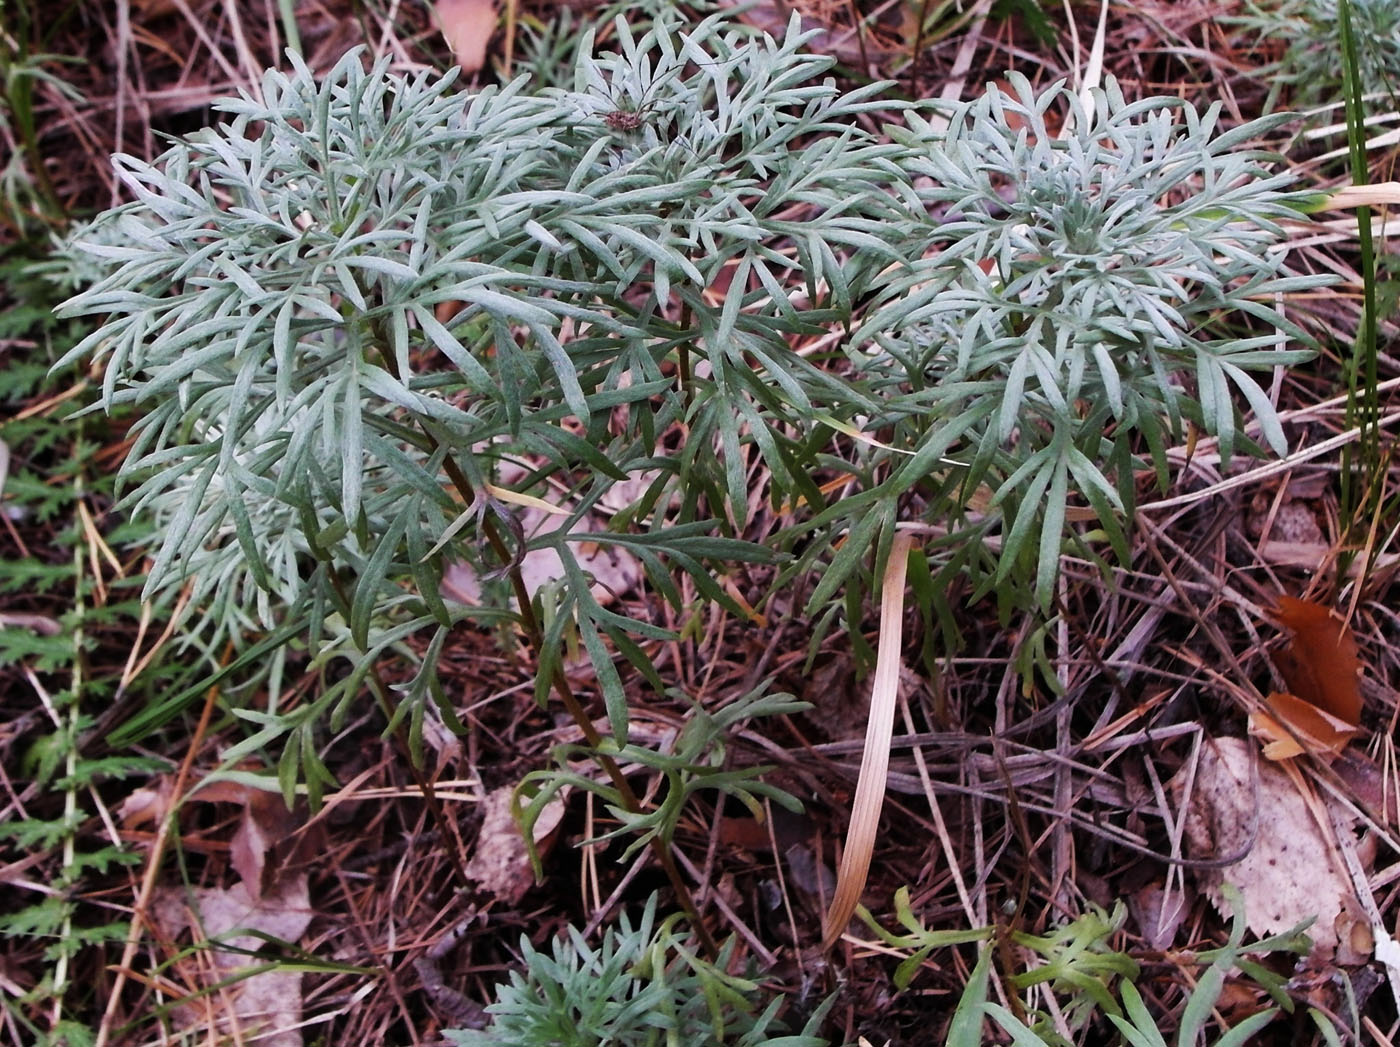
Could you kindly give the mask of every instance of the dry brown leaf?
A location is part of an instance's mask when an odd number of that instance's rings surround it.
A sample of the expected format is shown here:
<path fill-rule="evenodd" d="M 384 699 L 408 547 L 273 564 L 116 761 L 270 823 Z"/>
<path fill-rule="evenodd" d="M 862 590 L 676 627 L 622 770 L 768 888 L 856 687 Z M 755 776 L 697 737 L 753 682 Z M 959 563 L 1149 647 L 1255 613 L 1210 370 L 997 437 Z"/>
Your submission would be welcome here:
<path fill-rule="evenodd" d="M 117 809 L 117 816 L 124 829 L 136 829 L 148 823 L 159 824 L 168 813 L 173 786 L 173 776 L 161 775 L 153 786 L 134 789 L 121 803 Z"/>
<path fill-rule="evenodd" d="M 1230 910 L 1219 889 L 1227 880 L 1239 889 L 1245 900 L 1247 925 L 1259 936 L 1283 931 L 1308 918 L 1316 918 L 1309 930 L 1315 949 L 1330 957 L 1337 953 L 1339 919 L 1358 907 L 1351 883 L 1333 846 L 1291 778 L 1279 767 L 1255 759 L 1252 744 L 1242 738 L 1209 738 L 1202 744 L 1190 796 L 1183 797 L 1187 772 L 1181 772 L 1171 785 L 1178 804 L 1185 802 L 1185 835 L 1189 855 L 1196 860 L 1217 860 L 1241 856 L 1226 866 L 1197 870 L 1201 888 L 1222 914 Z"/>
<path fill-rule="evenodd" d="M 174 776 L 161 774 L 153 787 L 144 787 L 136 789 L 126 797 L 118 808 L 118 816 L 125 828 L 135 828 L 152 821 L 159 823 L 168 815 L 174 786 Z M 224 803 L 245 804 L 249 787 L 226 779 L 210 780 L 205 779 L 186 794 L 182 802 Z"/>
<path fill-rule="evenodd" d="M 1279 661 L 1279 669 L 1293 695 L 1353 727 L 1359 723 L 1362 706 L 1358 677 L 1360 666 L 1356 644 L 1346 623 L 1327 607 L 1312 601 L 1280 595 L 1277 604 L 1276 613 L 1281 625 L 1292 633 L 1291 641 Z"/>
<path fill-rule="evenodd" d="M 1325 606 L 1312 601 L 1280 595 L 1275 611 L 1281 626 L 1291 631 L 1290 643 L 1276 661 L 1292 693 L 1272 692 L 1266 700 L 1267 709 L 1250 714 L 1251 731 L 1265 739 L 1264 754 L 1270 760 L 1286 760 L 1306 752 L 1329 761 L 1342 751 L 1355 735 L 1362 705 L 1358 679 L 1360 665 L 1356 644 L 1344 622 Z"/>
<path fill-rule="evenodd" d="M 300 940 L 314 915 L 310 905 L 306 876 L 285 879 L 274 892 L 255 899 L 243 882 L 228 888 L 167 889 L 158 894 L 151 913 L 162 934 L 173 941 L 187 925 L 196 939 L 217 939 L 235 949 L 256 951 L 266 943 L 255 934 L 229 935 L 234 930 L 256 931 L 294 944 Z M 212 1040 L 225 1036 L 253 1047 L 302 1047 L 300 1027 L 302 1007 L 301 973 L 277 970 L 252 975 L 221 988 L 220 998 L 232 1002 L 232 1014 L 216 1007 L 219 1028 L 201 1029 L 207 1009 L 193 1005 L 173 1008 L 175 1023 L 183 1032 L 207 1032 Z M 258 964 L 258 959 L 244 953 L 216 949 L 213 953 L 216 967 L 208 973 L 208 989 L 237 969 Z"/>
<path fill-rule="evenodd" d="M 281 795 L 254 788 L 247 788 L 240 824 L 231 842 L 230 862 L 249 889 L 251 896 L 256 899 L 272 888 L 281 868 L 279 845 L 294 833 L 301 822 L 286 806 Z"/>
<path fill-rule="evenodd" d="M 1181 890 L 1168 890 L 1164 881 L 1159 879 L 1142 886 L 1127 896 L 1127 904 L 1144 939 L 1151 949 L 1162 951 L 1172 948 L 1178 931 L 1188 915 L 1185 892 Z"/>
<path fill-rule="evenodd" d="M 1265 701 L 1268 712 L 1254 711 L 1249 716 L 1250 731 L 1264 740 L 1263 756 L 1274 761 L 1295 757 L 1305 752 L 1328 760 L 1340 753 L 1357 733 L 1356 728 L 1291 694 L 1272 692 Z"/>
<path fill-rule="evenodd" d="M 482 801 L 483 821 L 465 874 L 488 892 L 510 905 L 516 904 L 534 883 L 532 867 L 520 828 L 512 815 L 514 788 L 507 786 L 490 791 Z M 562 799 L 556 799 L 545 807 L 534 827 L 534 836 L 537 847 L 543 847 L 559 824 L 565 809 Z"/>
<path fill-rule="evenodd" d="M 495 29 L 497 16 L 495 0 L 437 0 L 434 7 L 437 22 L 459 65 L 466 74 L 478 72 L 485 63 L 487 45 Z"/>
<path fill-rule="evenodd" d="M 814 898 L 823 901 L 833 896 L 837 883 L 837 876 L 826 863 L 822 861 L 813 849 L 805 844 L 799 843 L 787 847 L 784 852 L 788 881 Z"/>
<path fill-rule="evenodd" d="M 305 836 L 292 839 L 303 820 L 287 809 L 280 794 L 251 786 L 241 781 L 229 779 L 204 779 L 186 794 L 185 803 L 230 803 L 242 808 L 239 823 L 230 844 L 230 862 L 255 899 L 265 891 L 271 890 L 285 865 L 311 852 L 317 844 Z M 127 796 L 117 811 L 124 828 L 135 829 L 149 823 L 160 824 L 168 816 L 173 784 L 171 776 L 162 776 L 154 788 L 137 789 Z"/>

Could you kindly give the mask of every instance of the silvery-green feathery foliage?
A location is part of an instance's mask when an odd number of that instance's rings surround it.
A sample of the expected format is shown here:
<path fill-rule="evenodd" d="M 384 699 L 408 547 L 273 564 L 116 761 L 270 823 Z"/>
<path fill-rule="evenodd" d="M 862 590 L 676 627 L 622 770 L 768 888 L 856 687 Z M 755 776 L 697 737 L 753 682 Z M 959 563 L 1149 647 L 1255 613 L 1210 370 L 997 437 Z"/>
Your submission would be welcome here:
<path fill-rule="evenodd" d="M 1167 481 L 1166 448 L 1191 421 L 1217 437 L 1225 461 L 1241 441 L 1233 392 L 1248 402 L 1270 448 L 1282 454 L 1286 443 L 1276 413 L 1251 373 L 1301 361 L 1307 350 L 1280 350 L 1280 333 L 1307 343 L 1278 308 L 1282 297 L 1320 282 L 1285 273 L 1279 219 L 1297 216 L 1283 176 L 1270 174 L 1266 157 L 1243 146 L 1275 123 L 1261 120 L 1223 132 L 1218 104 L 1203 114 L 1173 98 L 1126 101 L 1111 80 L 1089 111 L 1060 84 L 1039 92 L 1013 72 L 1008 93 L 994 87 L 978 100 L 948 108 L 938 124 L 912 117 L 896 139 L 912 150 L 905 169 L 930 217 L 905 229 L 907 265 L 889 280 L 852 343 L 852 362 L 882 408 L 869 427 L 893 429 L 890 479 L 872 493 L 884 502 L 903 492 L 925 494 L 929 523 L 950 527 L 954 560 L 984 555 L 989 539 L 1001 542 L 982 584 L 1003 593 L 1032 584 L 1038 602 L 1048 607 L 1064 542 L 1094 555 L 1065 520 L 1073 503 L 1093 511 L 1122 559 L 1129 557 L 1121 520 L 1131 511 L 1139 444 L 1145 445 L 1162 485 Z M 1067 134 L 1046 125 L 1051 111 L 1066 116 Z"/>
<path fill-rule="evenodd" d="M 611 27 L 620 16 L 625 19 L 629 32 L 635 38 L 660 25 L 670 25 L 674 20 L 676 5 L 673 0 L 612 0 L 594 5 L 577 14 L 567 5 L 560 5 L 557 15 L 545 20 L 521 19 L 516 26 L 516 46 L 513 68 L 519 73 L 528 76 L 532 89 L 570 86 L 583 51 L 580 46 L 589 27 Z M 724 0 L 688 0 L 685 6 L 692 18 L 699 19 L 722 10 Z M 742 22 L 727 23 L 727 30 L 756 37 L 760 31 Z M 589 34 L 589 50 L 593 45 L 593 34 Z"/>
<path fill-rule="evenodd" d="M 271 664 L 292 637 L 321 665 L 344 652 L 360 669 L 425 626 L 445 630 L 461 612 L 438 597 L 442 566 L 450 557 L 476 563 L 481 574 L 507 567 L 480 542 L 482 517 L 500 520 L 514 561 L 526 551 L 514 508 L 490 494 L 503 462 L 535 462 L 524 488 L 557 502 L 565 489 L 576 508 L 567 526 L 537 540 L 559 551 L 568 575 L 544 617 L 554 624 L 539 675 L 544 688 L 573 627 L 596 662 L 616 734 L 625 735 L 626 703 L 600 634 L 649 669 L 634 638 L 670 635 L 599 607 L 572 552 L 579 542 L 621 544 L 642 561 L 659 594 L 680 606 L 670 569 L 689 571 L 704 597 L 730 603 L 705 564 L 772 556 L 725 533 L 747 506 L 744 444 L 753 441 L 777 473 L 789 474 L 790 435 L 811 387 L 832 388 L 836 380 L 788 349 L 788 338 L 849 313 L 852 289 L 840 256 L 855 246 L 892 261 L 876 233 L 897 212 L 884 190 L 898 149 L 853 126 L 877 89 L 843 94 L 822 76 L 831 60 L 802 52 L 796 26 L 781 43 L 728 31 L 714 19 L 683 33 L 660 27 L 636 41 L 619 21 L 620 53 L 580 57 L 576 90 L 527 94 L 523 80 L 465 97 L 450 92 L 451 77 L 395 77 L 349 53 L 319 86 L 307 68 L 267 73 L 260 98 L 223 102 L 229 122 L 177 144 L 152 163 L 119 156 L 117 168 L 137 200 L 103 215 L 76 245 L 109 272 L 65 307 L 70 314 L 106 314 L 105 325 L 70 355 L 92 354 L 105 366 L 104 403 L 135 403 L 145 412 L 125 472 L 135 485 L 127 504 L 165 527 L 146 592 L 169 599 L 187 582 L 188 635 L 214 650 L 251 632 L 274 630 L 257 651 L 241 654 L 230 670 Z M 622 525 L 595 535 L 581 521 L 611 485 L 640 473 L 656 479 Z M 358 673 L 297 710 L 299 729 L 354 692 Z M 684 418 L 693 437 L 679 455 L 659 455 L 657 439 Z M 704 296 L 731 268 L 736 290 L 717 311 Z M 679 350 L 691 355 L 685 394 L 668 371 Z M 142 718 L 142 731 L 177 712 L 174 701 Z M 264 741 L 293 721 L 263 713 Z M 410 691 L 419 700 L 433 693 L 431 666 Z M 292 748 L 315 753 L 305 731 Z"/>
<path fill-rule="evenodd" d="M 1257 72 L 1271 82 L 1270 106 L 1286 91 L 1288 104 L 1297 108 L 1319 106 L 1336 107 L 1333 115 L 1338 121 L 1344 89 L 1339 0 L 1248 0 L 1240 14 L 1227 19 L 1257 40 L 1283 48 L 1283 55 Z M 1359 80 L 1363 94 L 1380 97 L 1383 107 L 1393 108 L 1400 85 L 1400 5 L 1393 0 L 1348 0 Z"/>
<path fill-rule="evenodd" d="M 236 644 L 226 675 L 279 690 L 289 651 L 303 652 L 313 672 L 344 656 L 354 664 L 292 713 L 243 711 L 263 728 L 249 746 L 284 735 L 283 782 L 322 777 L 313 728 L 328 710 L 344 711 L 373 660 L 419 631 L 436 631 L 399 708 L 415 725 L 438 692 L 433 661 L 454 620 L 511 620 L 510 600 L 468 610 L 439 597 L 443 564 L 460 559 L 498 577 L 534 546 L 557 550 L 565 577 L 532 597 L 545 628 L 538 675 L 540 697 L 574 643 L 591 655 L 618 746 L 626 746 L 627 703 L 609 645 L 660 686 L 642 643 L 672 634 L 599 605 L 574 550 L 582 543 L 624 549 L 641 562 L 653 593 L 681 609 L 680 570 L 701 598 L 738 610 L 715 576 L 727 564 L 794 557 L 792 569 L 823 568 L 812 602 L 859 617 L 861 586 L 899 521 L 919 516 L 950 531 L 936 560 L 1026 604 L 1032 591 L 1046 604 L 1064 541 L 1091 552 L 1065 517 L 1078 488 L 1126 557 L 1119 515 L 1131 507 L 1132 434 L 1140 433 L 1156 459 L 1189 418 L 1234 443 L 1232 386 L 1247 398 L 1276 449 L 1282 442 L 1269 405 L 1245 372 L 1299 359 L 1273 349 L 1283 319 L 1270 297 L 1309 284 L 1282 276 L 1276 225 L 1289 200 L 1256 154 L 1239 151 L 1262 124 L 1219 133 L 1216 116 L 1164 99 L 1128 104 L 1110 87 L 1091 121 L 1064 91 L 999 93 L 950 111 L 947 131 L 914 115 L 891 139 L 868 129 L 881 84 L 842 93 L 825 75 L 832 60 L 804 52 L 796 21 L 781 43 L 711 18 L 688 30 L 660 24 L 637 38 L 619 21 L 616 52 L 595 56 L 584 39 L 572 88 L 529 93 L 524 79 L 464 97 L 430 74 L 398 78 L 350 53 L 318 84 L 305 66 L 266 75 L 261 96 L 222 103 L 229 122 L 176 144 L 152 164 L 119 156 L 118 169 L 137 200 L 101 216 L 76 245 L 107 272 L 65 309 L 108 318 L 69 358 L 93 354 L 104 366 L 104 403 L 136 403 L 144 413 L 126 468 L 130 506 L 165 529 L 146 592 L 171 602 L 186 585 L 186 635 L 212 652 Z M 760 502 L 748 489 L 757 462 L 770 478 L 764 500 L 794 524 L 768 545 L 742 540 Z M 564 527 L 532 538 L 520 525 L 520 494 L 570 507 Z M 646 488 L 601 529 L 589 519 L 610 487 L 632 479 Z M 143 713 L 127 738 L 174 716 L 193 690 Z M 1046 110 L 1065 104 L 1077 130 L 1061 142 L 1043 125 Z M 844 472 L 852 481 L 832 503 L 820 482 Z M 858 304 L 876 303 L 853 333 Z"/>
<path fill-rule="evenodd" d="M 573 926 L 566 937 L 556 939 L 549 953 L 534 948 L 524 936 L 520 943 L 525 972 L 512 972 L 510 982 L 498 985 L 496 1002 L 487 1009 L 493 1021 L 485 1031 L 449 1030 L 446 1035 L 460 1047 L 534 1047 L 547 1044 L 559 1047 L 649 1047 L 676 1044 L 698 1047 L 727 1044 L 737 1047 L 822 1047 L 828 1042 L 815 1034 L 830 1004 L 818 1007 L 800 1034 L 785 1033 L 778 1017 L 784 998 L 776 997 L 763 1006 L 759 983 L 726 973 L 733 957 L 732 941 L 712 964 L 703 959 L 692 936 L 678 929 L 676 918 L 656 921 L 656 896 L 651 897 L 635 927 L 627 913 L 623 911 L 595 950 Z"/>

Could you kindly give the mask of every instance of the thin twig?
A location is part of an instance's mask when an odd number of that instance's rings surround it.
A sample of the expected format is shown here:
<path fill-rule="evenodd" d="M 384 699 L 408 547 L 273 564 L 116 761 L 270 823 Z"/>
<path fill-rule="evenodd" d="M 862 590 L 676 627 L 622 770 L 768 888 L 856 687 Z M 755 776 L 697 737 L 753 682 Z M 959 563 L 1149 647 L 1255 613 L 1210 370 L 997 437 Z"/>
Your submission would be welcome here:
<path fill-rule="evenodd" d="M 175 780 L 169 808 L 155 837 L 134 908 L 131 923 L 121 959 L 116 969 L 116 975 L 95 1041 L 95 1047 L 105 1047 L 109 1039 L 124 986 L 133 963 L 147 919 L 147 914 L 172 826 L 177 824 L 180 802 L 194 762 L 208 728 L 220 689 L 216 683 L 209 688 L 201 715 Z M 232 648 L 225 651 L 225 662 Z"/>

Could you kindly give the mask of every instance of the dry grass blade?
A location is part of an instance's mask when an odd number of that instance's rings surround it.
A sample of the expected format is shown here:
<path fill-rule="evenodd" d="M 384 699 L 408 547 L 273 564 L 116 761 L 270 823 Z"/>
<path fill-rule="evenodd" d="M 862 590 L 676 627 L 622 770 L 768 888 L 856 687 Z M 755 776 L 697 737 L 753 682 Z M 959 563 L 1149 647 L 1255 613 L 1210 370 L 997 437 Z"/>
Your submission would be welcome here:
<path fill-rule="evenodd" d="M 1400 182 L 1391 181 L 1367 185 L 1353 185 L 1342 187 L 1331 193 L 1325 205 L 1328 210 L 1345 210 L 1363 206 L 1378 207 L 1400 204 Z"/>
<path fill-rule="evenodd" d="M 883 577 L 879 644 L 864 749 L 851 818 L 834 896 L 826 915 L 823 948 L 828 949 L 840 938 L 858 903 L 867 878 L 885 793 L 900 668 L 905 577 L 912 536 L 901 533 L 894 538 Z"/>
<path fill-rule="evenodd" d="M 1105 43 L 1109 3 L 1103 0 L 1090 53 L 1080 81 L 1078 94 L 1088 119 L 1092 120 L 1096 105 L 1094 91 L 1101 87 L 1104 69 Z M 1078 35 L 1074 28 L 1074 18 L 1067 2 L 1065 6 L 1076 53 L 1078 49 Z M 1061 130 L 1061 139 L 1073 131 L 1072 120 L 1067 120 Z"/>
<path fill-rule="evenodd" d="M 95 1040 L 96 1047 L 102 1047 L 109 1042 L 125 983 L 133 968 L 133 964 L 142 939 L 142 933 L 149 920 L 149 912 L 164 854 L 171 831 L 177 827 L 179 804 L 185 793 L 185 787 L 212 718 L 219 691 L 217 684 L 209 688 L 204 706 L 190 745 L 175 779 L 169 811 L 161 823 L 147 860 L 122 955 L 116 971 L 116 978 L 107 1002 Z"/>

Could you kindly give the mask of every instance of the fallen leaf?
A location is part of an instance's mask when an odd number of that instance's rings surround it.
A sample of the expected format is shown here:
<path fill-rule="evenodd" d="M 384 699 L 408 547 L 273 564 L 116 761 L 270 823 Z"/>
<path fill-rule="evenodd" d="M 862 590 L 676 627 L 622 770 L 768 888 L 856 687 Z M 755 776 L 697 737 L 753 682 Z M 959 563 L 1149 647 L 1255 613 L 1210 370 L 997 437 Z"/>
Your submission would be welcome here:
<path fill-rule="evenodd" d="M 475 73 L 483 67 L 488 43 L 495 29 L 497 17 L 495 0 L 437 0 L 434 9 L 439 26 L 457 61 L 464 73 Z"/>
<path fill-rule="evenodd" d="M 1346 787 L 1351 797 L 1366 808 L 1374 817 L 1385 823 L 1394 821 L 1397 797 L 1392 776 L 1383 771 L 1376 761 L 1357 748 L 1345 750 L 1332 764 L 1331 769 Z"/>
<path fill-rule="evenodd" d="M 515 905 L 535 882 L 528 851 L 512 812 L 514 789 L 509 785 L 492 790 L 482 801 L 483 821 L 470 859 L 465 870 L 467 877 L 478 883 L 483 889 L 511 905 Z M 545 807 L 534 827 L 534 837 L 537 846 L 542 846 L 558 826 L 564 812 L 564 803 L 558 798 Z"/>
<path fill-rule="evenodd" d="M 124 799 L 118 808 L 118 816 L 125 828 L 134 829 L 148 822 L 160 823 L 169 815 L 174 786 L 174 775 L 165 774 L 157 777 L 154 785 L 135 789 Z M 184 795 L 181 804 L 195 801 L 206 803 L 226 802 L 242 805 L 246 800 L 248 787 L 232 781 L 204 779 Z"/>
<path fill-rule="evenodd" d="M 1251 743 L 1241 738 L 1208 738 L 1201 747 L 1190 795 L 1186 795 L 1187 770 L 1180 772 L 1170 786 L 1178 804 L 1185 804 L 1184 824 L 1188 855 L 1205 862 L 1235 859 L 1217 868 L 1204 867 L 1196 870 L 1200 888 L 1224 915 L 1230 910 L 1219 888 L 1227 881 L 1235 885 L 1244 897 L 1246 923 L 1256 934 L 1265 935 L 1287 930 L 1306 919 L 1315 919 L 1308 931 L 1315 948 L 1329 958 L 1337 954 L 1339 917 L 1354 910 L 1358 904 L 1340 859 L 1294 782 L 1282 768 L 1255 759 Z"/>
<path fill-rule="evenodd" d="M 281 869 L 279 858 L 286 858 L 286 848 L 281 846 L 300 826 L 300 820 L 287 808 L 281 795 L 254 788 L 247 788 L 239 825 L 231 842 L 230 861 L 255 900 L 272 887 Z"/>
<path fill-rule="evenodd" d="M 117 810 L 117 816 L 124 829 L 135 829 L 147 823 L 159 824 L 168 812 L 174 781 L 168 774 L 157 777 L 155 787 L 143 787 L 135 789 L 122 801 Z"/>
<path fill-rule="evenodd" d="M 304 820 L 287 809 L 280 793 L 254 787 L 242 781 L 222 778 L 207 778 L 199 781 L 182 799 L 182 805 L 196 803 L 229 803 L 241 808 L 239 824 L 229 845 L 230 862 L 254 898 L 273 887 L 274 882 L 287 865 L 304 861 L 318 846 L 319 828 L 308 833 L 296 834 Z M 136 789 L 123 800 L 117 812 L 124 828 L 131 830 L 149 823 L 160 824 L 169 814 L 174 782 L 170 775 L 159 777 L 155 786 Z M 256 765 L 248 764 L 243 769 L 256 769 Z"/>
<path fill-rule="evenodd" d="M 832 897 L 837 885 L 837 878 L 833 870 L 814 853 L 811 848 L 803 844 L 794 844 L 785 850 L 788 880 L 800 889 L 822 901 Z"/>
<path fill-rule="evenodd" d="M 1284 760 L 1306 753 L 1329 760 L 1341 753 L 1357 732 L 1362 703 L 1358 680 L 1359 664 L 1356 644 L 1344 622 L 1323 604 L 1280 595 L 1275 612 L 1281 626 L 1291 631 L 1289 645 L 1278 655 L 1277 664 L 1291 692 L 1273 692 L 1266 700 L 1267 709 L 1250 713 L 1250 730 L 1265 739 L 1264 756 L 1271 760 Z"/>
<path fill-rule="evenodd" d="M 229 935 L 234 930 L 252 931 L 292 943 L 300 941 L 312 917 L 306 876 L 283 879 L 276 892 L 253 898 L 244 882 L 228 888 L 165 889 L 158 894 L 151 914 L 164 937 L 174 940 L 187 925 L 196 940 L 217 940 L 231 949 L 213 949 L 215 969 L 204 973 L 206 991 L 225 981 L 216 998 L 231 1001 L 231 1010 L 182 1004 L 173 1008 L 174 1023 L 182 1032 L 208 1032 L 210 1041 L 223 1037 L 255 1047 L 301 1047 L 302 975 L 299 971 L 270 970 L 230 981 L 228 976 L 239 969 L 260 964 L 258 958 L 234 950 L 258 951 L 266 942 L 256 934 Z M 200 1028 L 207 1015 L 216 1014 L 216 1029 Z"/>
<path fill-rule="evenodd" d="M 1338 962 L 1356 964 L 1366 962 L 1375 953 L 1376 937 L 1373 929 L 1359 912 L 1345 911 L 1338 916 L 1334 926 L 1339 937 Z M 1343 959 L 1343 954 L 1347 955 L 1348 959 Z"/>
<path fill-rule="evenodd" d="M 1292 633 L 1291 641 L 1279 661 L 1279 668 L 1291 693 L 1352 727 L 1359 725 L 1362 703 L 1358 679 L 1360 665 L 1356 644 L 1346 623 L 1327 607 L 1312 601 L 1280 595 L 1275 612 L 1281 625 Z"/>
<path fill-rule="evenodd" d="M 1150 948 L 1161 951 L 1169 950 L 1173 945 L 1178 931 L 1188 915 L 1185 892 L 1181 890 L 1168 890 L 1164 881 L 1160 879 L 1142 886 L 1127 896 L 1127 904 L 1145 941 Z"/>
<path fill-rule="evenodd" d="M 1330 758 L 1340 753 L 1357 733 L 1356 729 L 1321 709 L 1291 694 L 1272 692 L 1265 701 L 1268 712 L 1256 711 L 1249 715 L 1250 730 L 1264 739 L 1263 756 L 1274 761 L 1291 758 L 1306 752 L 1324 758 Z"/>

